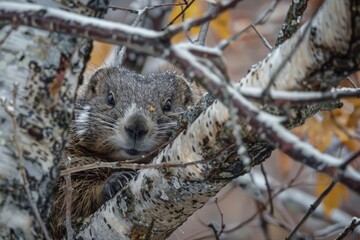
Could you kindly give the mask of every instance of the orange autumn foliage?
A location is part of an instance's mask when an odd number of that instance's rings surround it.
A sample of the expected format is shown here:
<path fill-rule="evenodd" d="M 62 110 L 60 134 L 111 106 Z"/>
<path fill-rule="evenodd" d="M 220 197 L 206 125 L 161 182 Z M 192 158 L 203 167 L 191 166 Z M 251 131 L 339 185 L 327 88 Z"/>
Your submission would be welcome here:
<path fill-rule="evenodd" d="M 340 143 L 341 145 L 339 149 L 346 148 L 347 150 L 352 152 L 360 148 L 360 141 L 356 137 L 360 116 L 360 100 L 355 98 L 351 99 L 342 100 L 343 107 L 330 112 L 326 111 L 319 113 L 313 117 L 309 118 L 303 126 L 294 130 L 294 133 L 299 136 L 305 136 L 307 141 L 321 152 L 324 152 L 330 148 L 336 138 Z M 348 191 L 346 187 L 340 184 L 337 184 L 323 201 L 324 209 L 326 215 L 329 216 L 332 210 L 339 207 L 342 203 L 344 201 L 348 199 Z M 331 181 L 329 177 L 321 173 L 317 173 L 316 180 L 315 194 L 318 196 L 327 188 Z M 280 155 L 281 161 L 281 165 L 286 165 L 279 170 L 285 175 L 291 167 L 291 163 L 289 159 L 286 155 Z M 340 154 L 339 156 L 339 162 L 341 159 Z"/>

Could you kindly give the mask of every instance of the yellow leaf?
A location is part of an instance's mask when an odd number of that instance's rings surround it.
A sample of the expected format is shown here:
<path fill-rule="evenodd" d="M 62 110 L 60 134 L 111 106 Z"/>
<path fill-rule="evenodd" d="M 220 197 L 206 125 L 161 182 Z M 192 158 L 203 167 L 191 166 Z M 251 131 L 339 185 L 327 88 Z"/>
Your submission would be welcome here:
<path fill-rule="evenodd" d="M 222 14 L 215 20 L 210 24 L 210 29 L 212 29 L 219 39 L 225 39 L 230 37 L 232 33 L 230 27 L 230 25 L 231 21 L 229 12 L 225 12 Z"/>
<path fill-rule="evenodd" d="M 354 151 L 359 150 L 360 146 L 360 142 L 356 139 L 351 139 L 351 140 L 344 142 L 344 144 L 348 150 L 353 152 Z"/>
<path fill-rule="evenodd" d="M 338 208 L 339 208 L 343 201 L 344 201 L 348 200 L 349 194 L 347 188 L 342 185 L 338 183 L 325 198 L 322 203 L 323 203 L 325 215 L 327 217 L 329 217 L 332 210 Z M 327 176 L 323 174 L 319 173 L 317 175 L 317 182 L 315 190 L 316 196 L 320 196 L 325 189 L 330 185 L 331 181 L 331 179 Z"/>
<path fill-rule="evenodd" d="M 357 128 L 360 121 L 360 104 L 357 105 L 357 107 L 354 103 L 354 107 L 356 107 L 352 113 L 350 114 L 349 119 L 347 125 L 349 128 L 353 128 L 355 129 Z M 360 100 L 357 101 L 360 102 Z"/>
<path fill-rule="evenodd" d="M 228 38 L 231 34 L 231 17 L 229 12 L 224 12 L 219 16 L 215 19 L 211 21 L 209 30 L 219 38 Z M 200 17 L 206 13 L 209 4 L 205 1 L 195 1 L 187 10 L 186 8 L 184 15 L 177 18 L 174 24 L 176 24 L 188 19 L 193 18 Z M 183 11 L 181 7 L 174 7 L 171 13 L 169 18 L 169 22 L 173 21 L 179 14 Z M 193 27 L 186 35 L 193 37 L 197 37 L 201 27 Z M 185 39 L 185 35 L 183 32 L 172 38 L 173 42 L 179 42 Z M 176 0 L 177 3 L 183 3 L 183 0 Z"/>
<path fill-rule="evenodd" d="M 341 143 L 344 143 L 349 140 L 349 137 L 344 130 L 348 121 L 348 118 L 349 114 L 343 109 L 335 109 L 332 113 L 328 112 L 324 112 L 323 114 L 324 118 L 323 123 L 324 121 L 324 130 L 330 132 L 331 135 L 333 135 L 337 136 Z"/>
<path fill-rule="evenodd" d="M 196 1 L 187 9 L 186 10 L 184 16 L 182 16 L 178 17 L 174 24 L 182 22 L 184 20 L 201 16 L 204 12 L 204 10 L 202 6 L 202 1 Z M 183 11 L 181 7 L 174 7 L 171 13 L 169 18 L 169 22 L 171 21 Z M 190 36 L 197 36 L 199 32 L 200 28 L 201 27 L 193 27 L 187 34 Z M 172 42 L 178 42 L 182 41 L 185 37 L 185 34 L 182 32 L 174 37 L 172 40 L 174 41 Z M 184 1 L 182 0 L 176 0 L 177 3 L 181 3 Z"/>
<path fill-rule="evenodd" d="M 309 143 L 311 144 L 320 151 L 322 152 L 326 150 L 329 145 L 330 147 L 331 141 L 331 134 L 332 134 L 327 128 L 326 130 L 327 126 L 325 123 L 318 121 L 315 117 L 311 118 L 307 121 L 307 130 L 306 128 Z"/>

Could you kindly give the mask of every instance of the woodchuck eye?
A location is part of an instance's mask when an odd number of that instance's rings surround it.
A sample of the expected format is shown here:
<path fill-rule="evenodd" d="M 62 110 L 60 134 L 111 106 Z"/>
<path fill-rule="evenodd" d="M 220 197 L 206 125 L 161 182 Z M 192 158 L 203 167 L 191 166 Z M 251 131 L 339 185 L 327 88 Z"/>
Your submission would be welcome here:
<path fill-rule="evenodd" d="M 165 103 L 163 109 L 163 111 L 171 111 L 172 104 L 170 99 L 168 99 Z"/>
<path fill-rule="evenodd" d="M 112 93 L 110 91 L 107 97 L 107 101 L 109 105 L 114 106 L 115 106 L 115 101 Z"/>

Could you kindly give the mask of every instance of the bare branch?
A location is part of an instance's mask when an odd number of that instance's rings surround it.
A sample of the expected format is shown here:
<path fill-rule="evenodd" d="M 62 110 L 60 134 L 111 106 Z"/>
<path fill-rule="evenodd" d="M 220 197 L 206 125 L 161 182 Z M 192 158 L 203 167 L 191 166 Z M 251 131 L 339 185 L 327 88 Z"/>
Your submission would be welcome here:
<path fill-rule="evenodd" d="M 114 10 L 112 11 L 119 10 L 126 11 L 130 13 L 137 14 L 139 13 L 139 10 L 132 9 L 116 6 L 112 5 L 108 5 L 108 8 Z"/>
<path fill-rule="evenodd" d="M 337 120 L 332 112 L 330 112 L 330 117 L 335 126 L 347 136 L 352 139 L 356 139 L 356 140 L 360 141 L 360 135 L 355 132 L 351 132 L 343 126 L 339 124 Z"/>
<path fill-rule="evenodd" d="M 268 179 L 267 174 L 263 165 L 264 164 L 260 164 L 260 168 L 265 181 L 268 195 L 268 197 L 270 205 L 270 215 L 273 215 L 274 213 L 273 201 L 271 200 L 273 199 L 272 194 L 272 190 L 269 183 Z"/>
<path fill-rule="evenodd" d="M 332 181 L 331 183 L 322 193 L 310 207 L 299 223 L 296 226 L 286 239 L 289 240 L 293 237 L 296 232 L 302 225 L 310 216 L 321 203 L 326 196 L 330 193 L 336 184 L 336 181 Z"/>
<path fill-rule="evenodd" d="M 255 26 L 254 24 L 251 24 L 252 29 L 254 30 L 264 44 L 270 51 L 272 50 L 272 46 L 270 44 L 263 35 L 259 32 L 258 31 Z"/>
<path fill-rule="evenodd" d="M 255 26 L 257 25 L 261 25 L 264 24 L 271 15 L 275 9 L 278 4 L 280 0 L 273 0 L 272 2 L 266 10 L 251 24 Z"/>
<path fill-rule="evenodd" d="M 74 231 L 71 225 L 71 220 L 72 202 L 72 195 L 73 191 L 70 174 L 64 176 L 65 182 L 66 182 L 65 187 L 65 197 L 66 209 L 65 228 L 66 226 L 67 239 L 73 239 L 74 233 Z"/>
<path fill-rule="evenodd" d="M 256 19 L 253 23 L 249 25 L 245 28 L 239 32 L 230 37 L 229 39 L 221 41 L 218 45 L 217 48 L 223 50 L 237 39 L 244 33 L 251 28 L 253 27 L 251 26 L 261 25 L 265 23 L 267 18 L 268 18 L 275 9 L 277 5 L 279 2 L 279 0 L 273 0 L 271 4 L 263 14 Z"/>
<path fill-rule="evenodd" d="M 101 168 L 122 169 L 136 170 L 141 169 L 155 169 L 178 168 L 186 168 L 184 167 L 211 162 L 217 160 L 217 157 L 221 155 L 224 152 L 228 151 L 233 148 L 234 148 L 235 144 L 232 144 L 221 150 L 209 158 L 196 161 L 193 161 L 185 163 L 165 163 L 153 164 L 135 163 L 131 160 L 126 161 L 110 162 L 103 162 L 99 161 L 91 164 L 87 164 L 66 169 L 62 170 L 60 176 L 66 176 L 66 175 L 84 171 L 89 170 Z M 128 161 L 131 162 L 132 163 L 128 163 Z"/>
<path fill-rule="evenodd" d="M 134 27 L 137 27 L 138 25 L 142 20 L 142 19 L 149 9 L 147 6 L 146 8 L 145 8 L 141 10 L 137 11 L 137 16 L 132 25 L 130 26 Z M 122 64 L 123 66 L 124 57 L 125 59 L 126 47 L 124 46 L 122 46 L 120 50 L 117 54 L 115 60 L 116 63 L 121 66 Z"/>
<path fill-rule="evenodd" d="M 344 169 L 352 162 L 358 157 L 360 156 L 360 150 L 357 150 L 357 151 L 351 154 L 346 158 L 345 159 L 343 163 L 340 167 L 342 169 Z"/>
<path fill-rule="evenodd" d="M 187 3 L 186 1 L 185 3 L 185 7 L 181 9 L 183 10 L 169 22 L 165 27 L 161 29 L 162 31 L 166 29 L 170 26 L 181 16 L 183 17 L 186 11 L 195 1 L 196 0 L 191 0 L 191 2 Z"/>
<path fill-rule="evenodd" d="M 229 0 L 227 1 L 219 2 L 216 4 L 216 8 L 214 8 L 211 12 L 207 12 L 204 16 L 200 17 L 190 20 L 188 20 L 181 24 L 177 26 L 171 27 L 173 28 L 168 28 L 167 31 L 166 35 L 167 37 L 171 37 L 183 31 L 184 30 L 188 31 L 189 30 L 193 27 L 198 26 L 210 21 L 210 20 L 214 19 L 221 13 L 227 10 L 236 6 L 241 0 Z"/>
<path fill-rule="evenodd" d="M 297 189 L 292 189 L 294 182 L 292 181 L 285 185 L 282 185 L 274 179 L 269 177 L 269 181 L 273 186 L 280 185 L 282 186 L 276 190 L 273 195 L 274 200 L 276 200 L 280 202 L 286 206 L 291 206 L 292 209 L 298 209 L 300 212 L 309 210 L 309 206 L 313 203 L 317 201 L 317 199 L 311 195 L 305 192 L 301 191 Z M 259 199 L 259 190 L 264 196 L 267 192 L 265 182 L 260 173 L 255 171 L 253 172 L 255 181 L 251 180 L 250 176 L 248 175 L 241 176 L 234 180 L 235 183 L 239 184 L 240 187 L 250 194 L 256 199 Z M 328 221 L 337 225 L 338 227 L 341 226 L 345 227 L 346 222 L 351 220 L 351 216 L 344 212 L 338 209 L 334 209 L 330 215 L 326 215 L 323 204 L 322 203 L 319 207 L 315 208 L 312 217 L 319 219 L 328 219 Z M 286 225 L 288 229 L 292 225 L 287 225 Z M 360 233 L 360 231 L 356 230 L 357 233 Z"/>
<path fill-rule="evenodd" d="M 262 88 L 250 88 L 246 87 L 240 89 L 241 94 L 243 94 L 247 99 L 261 103 L 264 102 L 275 105 L 279 106 L 290 105 L 294 105 L 313 104 L 321 102 L 326 102 L 338 100 L 342 98 L 360 98 L 360 88 L 355 89 L 351 88 L 335 88 L 328 92 L 305 92 L 287 91 L 283 91 L 271 90 L 269 93 L 269 98 L 265 101 Z"/>
<path fill-rule="evenodd" d="M 71 35 L 75 34 L 79 36 L 88 37 L 97 40 L 109 43 L 130 46 L 134 49 L 141 49 L 145 53 L 153 55 L 160 50 L 161 53 L 164 49 L 164 46 L 169 42 L 164 39 L 165 32 L 158 32 L 150 30 L 131 27 L 127 25 L 89 17 L 61 10 L 32 4 L 8 2 L 0 2 L 0 18 L 5 24 L 9 24 L 14 26 L 25 25 L 46 30 L 53 32 L 57 32 Z M 152 48 L 145 44 L 147 42 L 152 42 Z M 158 51 L 156 46 L 160 47 Z"/>
<path fill-rule="evenodd" d="M 210 23 L 210 21 L 206 22 L 201 26 L 201 27 L 198 38 L 195 42 L 199 45 L 205 45 L 205 41 L 207 34 Z M 216 7 L 216 6 L 211 3 L 208 3 L 208 13 L 210 14 L 215 11 Z"/>
<path fill-rule="evenodd" d="M 146 6 L 147 10 L 150 10 L 163 7 L 169 7 L 182 6 L 187 4 L 184 2 L 181 3 L 167 3 L 154 5 L 147 7 Z M 109 5 L 108 8 L 114 10 L 114 11 L 117 10 L 127 11 L 127 12 L 139 15 L 139 13 L 143 10 L 138 10 L 126 8 L 112 5 Z"/>
<path fill-rule="evenodd" d="M 347 235 L 349 235 L 352 231 L 353 233 L 354 229 L 358 227 L 359 225 L 360 227 L 360 219 L 355 217 L 354 217 L 350 224 L 346 227 L 342 233 L 336 238 L 336 240 L 340 240 L 345 239 Z"/>

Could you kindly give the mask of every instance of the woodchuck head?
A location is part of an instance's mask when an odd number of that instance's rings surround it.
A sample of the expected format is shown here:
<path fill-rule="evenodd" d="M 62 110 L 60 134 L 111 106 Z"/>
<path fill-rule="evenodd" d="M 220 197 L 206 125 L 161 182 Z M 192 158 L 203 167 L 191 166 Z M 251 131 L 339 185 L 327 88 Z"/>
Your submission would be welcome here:
<path fill-rule="evenodd" d="M 105 156 L 109 160 L 119 160 L 136 158 L 151 151 L 168 140 L 172 133 L 177 127 L 179 114 L 185 111 L 187 107 L 193 103 L 192 94 L 189 86 L 183 78 L 170 71 L 154 74 L 142 75 L 120 67 L 108 67 L 99 70 L 91 77 L 87 86 L 76 102 L 74 119 L 70 133 L 69 148 L 81 150 L 83 154 Z"/>

